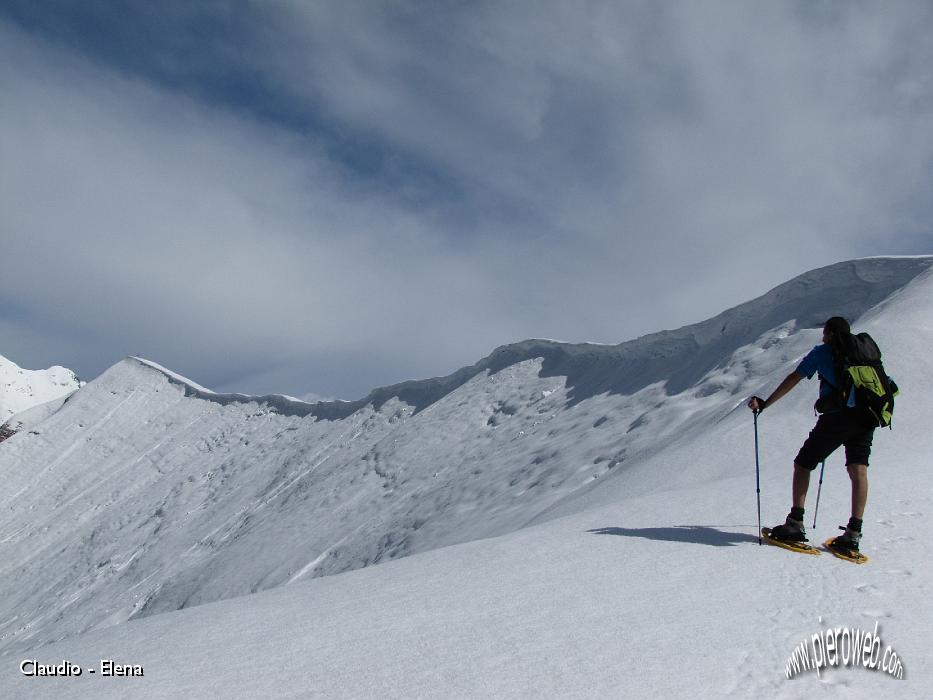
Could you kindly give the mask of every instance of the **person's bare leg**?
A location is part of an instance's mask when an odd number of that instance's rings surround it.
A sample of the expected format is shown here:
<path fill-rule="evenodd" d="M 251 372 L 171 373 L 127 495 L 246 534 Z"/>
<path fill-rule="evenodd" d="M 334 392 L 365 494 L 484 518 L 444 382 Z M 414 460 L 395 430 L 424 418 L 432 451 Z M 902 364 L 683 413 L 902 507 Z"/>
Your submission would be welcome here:
<path fill-rule="evenodd" d="M 867 501 L 868 490 L 867 465 L 861 464 L 846 465 L 852 484 L 852 510 L 851 514 L 854 519 L 862 520 Z"/>
<path fill-rule="evenodd" d="M 808 490 L 811 471 L 795 463 L 794 466 L 794 472 L 792 484 L 792 499 L 794 507 L 804 508 L 806 497 Z"/>

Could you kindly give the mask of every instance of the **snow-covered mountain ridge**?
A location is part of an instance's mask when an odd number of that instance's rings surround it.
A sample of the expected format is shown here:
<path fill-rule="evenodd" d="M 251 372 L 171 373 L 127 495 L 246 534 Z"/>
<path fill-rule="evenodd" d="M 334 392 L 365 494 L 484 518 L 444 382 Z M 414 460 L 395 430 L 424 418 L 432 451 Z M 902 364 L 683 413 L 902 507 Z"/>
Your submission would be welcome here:
<path fill-rule="evenodd" d="M 932 258 L 857 260 L 810 273 L 706 322 L 612 346 L 530 341 L 502 347 L 475 365 L 447 377 L 378 389 L 361 401 L 308 404 L 286 398 L 215 394 L 153 364 L 133 359 L 123 360 L 74 395 L 60 411 L 0 446 L 0 472 L 8 486 L 0 502 L 0 589 L 11 592 L 0 601 L 0 649 L 27 649 L 86 630 L 365 566 L 401 556 L 509 532 L 559 513 L 569 513 L 598 492 L 617 492 L 628 480 L 619 477 L 731 415 L 748 394 L 782 374 L 819 339 L 817 327 L 828 316 L 841 312 L 855 319 L 917 279 L 928 280 Z"/>
<path fill-rule="evenodd" d="M 217 394 L 150 361 L 138 358 L 186 387 L 186 394 L 222 403 L 239 402 L 261 402 L 283 413 L 329 420 L 340 420 L 371 404 L 378 410 L 388 399 L 398 399 L 420 411 L 482 373 L 494 374 L 505 368 L 529 360 L 544 359 L 542 373 L 547 376 L 564 376 L 577 402 L 603 392 L 630 394 L 658 381 L 665 381 L 668 393 L 677 393 L 697 382 L 738 347 L 793 319 L 798 328 L 820 328 L 828 313 L 854 318 L 884 299 L 931 266 L 931 257 L 914 257 L 866 258 L 845 262 L 805 273 L 759 297 L 722 313 L 713 318 L 675 330 L 654 333 L 613 346 L 531 339 L 499 347 L 475 364 L 444 377 L 414 381 L 378 388 L 360 400 L 308 403 L 281 395 L 251 396 L 240 394 Z"/>

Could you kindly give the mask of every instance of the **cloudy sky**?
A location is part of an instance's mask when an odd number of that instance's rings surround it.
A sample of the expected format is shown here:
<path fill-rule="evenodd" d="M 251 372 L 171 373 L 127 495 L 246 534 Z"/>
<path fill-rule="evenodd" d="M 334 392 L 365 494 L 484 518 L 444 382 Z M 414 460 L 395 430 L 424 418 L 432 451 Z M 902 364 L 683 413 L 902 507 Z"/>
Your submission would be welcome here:
<path fill-rule="evenodd" d="M 499 345 L 531 337 L 611 343 L 705 319 L 809 269 L 856 256 L 933 253 L 933 4 L 916 2 L 460 1 L 418 2 L 2 0 L 0 21 L 0 353 L 30 369 L 62 363 L 89 380 L 128 354 L 141 354 L 216 390 L 358 398 L 375 386 L 448 373 L 480 358 Z"/>

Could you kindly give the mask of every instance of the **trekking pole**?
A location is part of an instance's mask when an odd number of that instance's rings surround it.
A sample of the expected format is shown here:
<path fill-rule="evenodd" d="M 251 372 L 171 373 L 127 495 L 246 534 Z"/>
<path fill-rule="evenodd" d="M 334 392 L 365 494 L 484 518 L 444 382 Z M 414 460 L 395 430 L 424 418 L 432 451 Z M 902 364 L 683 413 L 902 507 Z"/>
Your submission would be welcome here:
<path fill-rule="evenodd" d="M 817 496 L 815 509 L 814 514 L 813 528 L 816 528 L 817 516 L 819 503 L 821 488 L 823 481 L 823 476 L 825 468 L 825 460 L 823 460 L 822 463 Z"/>
<path fill-rule="evenodd" d="M 759 411 L 753 411 L 754 419 L 755 447 L 756 475 L 756 486 L 758 509 L 758 535 L 759 545 L 762 546 L 761 527 L 761 514 L 760 491 L 760 479 L 759 456 L 758 423 L 758 415 Z"/>

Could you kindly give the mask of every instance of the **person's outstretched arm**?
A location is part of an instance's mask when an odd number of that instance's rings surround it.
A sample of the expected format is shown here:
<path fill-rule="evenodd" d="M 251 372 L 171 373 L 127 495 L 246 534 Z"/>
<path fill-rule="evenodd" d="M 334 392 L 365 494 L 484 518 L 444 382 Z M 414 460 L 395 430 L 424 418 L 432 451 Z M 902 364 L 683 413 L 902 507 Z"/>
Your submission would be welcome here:
<path fill-rule="evenodd" d="M 803 377 L 795 371 L 790 373 L 772 393 L 766 400 L 756 396 L 751 397 L 747 405 L 754 412 L 761 412 L 765 407 L 770 405 L 778 400 L 785 395 L 799 383 Z"/>

